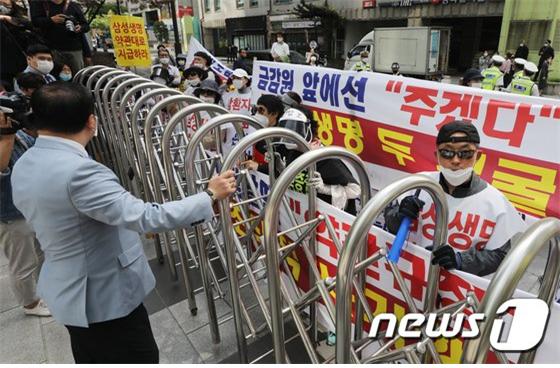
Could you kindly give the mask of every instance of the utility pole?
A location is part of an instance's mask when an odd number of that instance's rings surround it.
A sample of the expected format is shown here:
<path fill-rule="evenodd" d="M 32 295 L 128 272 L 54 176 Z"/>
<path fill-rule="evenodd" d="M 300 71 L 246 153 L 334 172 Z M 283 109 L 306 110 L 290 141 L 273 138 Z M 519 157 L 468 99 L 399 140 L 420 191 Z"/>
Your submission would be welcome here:
<path fill-rule="evenodd" d="M 173 25 L 174 37 L 174 41 L 175 55 L 178 55 L 182 53 L 181 42 L 180 42 L 178 29 L 177 14 L 175 3 L 175 0 L 169 0 L 170 9 Z"/>

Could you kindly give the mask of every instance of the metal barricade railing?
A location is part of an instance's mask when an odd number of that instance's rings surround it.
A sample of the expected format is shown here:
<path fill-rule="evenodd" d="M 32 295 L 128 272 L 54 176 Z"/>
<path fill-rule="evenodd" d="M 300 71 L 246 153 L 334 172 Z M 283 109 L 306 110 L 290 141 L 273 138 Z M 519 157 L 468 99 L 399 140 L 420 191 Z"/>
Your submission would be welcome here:
<path fill-rule="evenodd" d="M 256 236 L 255 230 L 263 221 L 267 194 L 259 193 L 252 180 L 250 173 L 246 169 L 238 167 L 249 149 L 259 142 L 266 141 L 269 157 L 273 157 L 274 153 L 272 143 L 272 139 L 283 139 L 294 142 L 302 151 L 307 150 L 307 143 L 299 134 L 287 129 L 274 127 L 259 130 L 240 140 L 226 158 L 223 164 L 222 172 L 232 169 L 239 169 L 238 186 L 241 190 L 232 197 L 220 201 L 220 210 L 228 272 L 239 358 L 240 363 L 248 363 L 247 337 L 256 338 L 260 328 L 255 328 L 248 313 L 252 306 L 245 306 L 240 294 L 244 285 L 240 285 L 240 279 L 237 273 L 244 272 L 247 279 L 246 286 L 251 288 L 257 300 L 257 305 L 265 321 L 265 325 L 272 332 L 270 313 L 266 304 L 268 298 L 262 294 L 258 284 L 258 274 L 263 271 L 259 263 L 263 263 L 264 257 L 264 246 L 260 238 Z M 269 169 L 269 177 L 274 183 L 275 169 L 273 164 L 274 160 L 270 160 Z M 235 208 L 239 209 L 240 218 L 234 223 L 230 212 Z M 235 234 L 235 228 L 244 227 L 244 240 Z M 249 205 L 257 207 L 260 212 L 257 216 L 251 216 Z M 247 322 L 250 333 L 246 336 L 244 330 L 243 319 Z M 253 194 L 253 198 L 248 198 L 249 192 Z"/>
<path fill-rule="evenodd" d="M 479 325 L 480 333 L 478 337 L 467 340 L 463 352 L 462 363 L 473 364 L 484 364 L 490 347 L 490 332 L 499 306 L 512 296 L 519 282 L 532 261 L 551 240 L 552 246 L 547 265 L 544 271 L 544 277 L 537 297 L 544 301 L 550 306 L 554 301 L 560 278 L 560 220 L 553 218 L 546 218 L 533 223 L 518 239 L 500 265 L 488 287 L 477 311 L 486 317 Z M 533 363 L 537 349 L 521 352 L 518 363 L 529 364 Z"/>
<path fill-rule="evenodd" d="M 309 206 L 306 222 L 298 225 L 284 198 L 286 191 L 299 173 L 308 169 L 308 176 L 312 179 L 315 162 L 327 159 L 341 159 L 349 163 L 357 172 L 362 189 L 360 199 L 363 204 L 370 199 L 370 182 L 364 163 L 354 154 L 342 148 L 330 147 L 307 152 L 288 165 L 279 177 L 268 199 L 264 220 L 265 244 L 272 328 L 275 358 L 277 363 L 284 363 L 286 358 L 283 318 L 285 313 L 291 316 L 297 329 L 312 363 L 320 363 L 320 357 L 315 348 L 317 341 L 317 317 L 316 302 L 320 301 L 326 309 L 327 318 L 334 324 L 335 315 L 334 304 L 329 293 L 335 285 L 329 280 L 321 278 L 321 273 L 316 264 L 316 229 L 323 221 L 329 230 L 339 253 L 342 247 L 337 240 L 334 228 L 327 217 L 322 215 L 317 216 L 316 207 L 316 195 L 314 187 L 308 186 L 308 196 Z M 287 270 L 289 269 L 285 258 L 298 247 L 303 251 L 309 267 L 309 290 L 301 293 L 290 273 L 287 285 L 281 277 L 280 264 Z M 364 278 L 360 276 L 355 285 L 358 296 L 358 309 L 370 314 L 363 291 Z M 278 232 L 279 211 L 282 204 L 294 227 Z M 295 233 L 296 240 L 279 249 L 279 236 Z M 301 315 L 302 310 L 309 307 L 309 322 L 307 325 Z M 284 299 L 288 307 L 284 309 Z"/>
<path fill-rule="evenodd" d="M 226 110 L 218 106 L 209 104 L 202 104 L 179 111 L 184 116 L 206 110 L 207 113 L 218 114 L 225 114 L 220 116 L 216 116 L 197 129 L 188 142 L 184 156 L 184 175 L 186 179 L 186 195 L 192 195 L 202 191 L 206 186 L 211 176 L 219 170 L 222 158 L 221 153 L 222 147 L 221 132 L 224 127 L 233 125 L 239 137 L 244 137 L 244 132 L 241 125 L 246 123 L 256 128 L 262 127 L 253 117 L 231 114 Z M 202 281 L 205 292 L 209 319 L 209 325 L 213 343 L 219 343 L 220 337 L 212 286 L 216 289 L 219 298 L 224 298 L 225 294 L 221 289 L 220 280 L 212 266 L 209 256 L 210 252 L 207 245 L 214 244 L 213 250 L 217 253 L 217 257 L 223 268 L 227 269 L 225 262 L 225 255 L 218 239 L 221 229 L 211 222 L 205 225 L 206 231 L 200 226 L 194 226 L 193 237 L 197 248 Z M 203 143 L 209 136 L 213 135 L 215 154 L 211 156 L 207 153 Z M 205 242 L 205 234 L 210 241 Z"/>
<path fill-rule="evenodd" d="M 379 192 L 365 206 L 354 222 L 349 232 L 343 252 L 338 264 L 336 287 L 337 302 L 336 307 L 336 363 L 357 363 L 359 358 L 351 353 L 352 349 L 351 328 L 351 284 L 356 272 L 380 260 L 386 260 L 394 277 L 398 284 L 407 306 L 411 312 L 418 312 L 417 308 L 395 263 L 387 259 L 387 246 L 379 244 L 380 250 L 363 262 L 356 265 L 356 261 L 367 245 L 366 240 L 367 235 L 375 220 L 389 204 L 401 195 L 413 189 L 419 188 L 427 191 L 435 202 L 436 216 L 433 246 L 435 250 L 447 241 L 447 225 L 448 211 L 445 195 L 439 183 L 424 175 L 412 175 L 389 185 Z M 426 347 L 434 362 L 440 362 L 439 356 L 431 339 L 427 338 L 423 328 L 421 345 L 402 348 L 396 353 L 392 351 L 384 353 L 396 343 L 396 338 L 381 347 L 378 352 L 368 358 L 376 358 L 375 362 L 394 361 L 401 359 L 409 360 L 412 364 L 419 361 L 418 355 L 423 355 Z M 428 274 L 428 283 L 422 312 L 435 312 L 439 272 L 439 266 L 431 265 Z M 362 330 L 356 327 L 355 338 L 362 335 Z"/>

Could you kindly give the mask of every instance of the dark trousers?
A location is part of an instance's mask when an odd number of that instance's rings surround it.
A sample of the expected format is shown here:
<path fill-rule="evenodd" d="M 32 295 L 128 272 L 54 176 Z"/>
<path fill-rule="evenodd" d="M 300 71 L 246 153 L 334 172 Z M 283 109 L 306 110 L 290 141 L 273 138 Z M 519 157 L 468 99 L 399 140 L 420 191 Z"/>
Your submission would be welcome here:
<path fill-rule="evenodd" d="M 147 312 L 141 303 L 137 308 L 128 315 L 118 319 L 92 324 L 87 328 L 71 326 L 66 326 L 70 334 L 72 350 L 75 362 L 79 364 L 90 363 L 159 363 L 159 351 L 153 336 Z"/>

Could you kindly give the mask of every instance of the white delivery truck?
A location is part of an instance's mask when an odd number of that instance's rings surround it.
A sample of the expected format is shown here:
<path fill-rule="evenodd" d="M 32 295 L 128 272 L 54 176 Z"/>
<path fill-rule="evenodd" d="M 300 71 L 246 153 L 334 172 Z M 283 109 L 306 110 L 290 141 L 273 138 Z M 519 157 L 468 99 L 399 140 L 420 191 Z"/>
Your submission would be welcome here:
<path fill-rule="evenodd" d="M 400 72 L 405 75 L 418 76 L 428 78 L 446 73 L 448 65 L 449 51 L 450 29 L 443 27 L 400 27 L 396 28 L 376 28 L 361 39 L 348 53 L 345 65 L 345 70 L 351 69 L 354 64 L 360 60 L 360 52 L 365 50 L 369 51 L 369 62 L 375 72 L 391 73 L 391 65 L 395 62 L 400 63 Z"/>

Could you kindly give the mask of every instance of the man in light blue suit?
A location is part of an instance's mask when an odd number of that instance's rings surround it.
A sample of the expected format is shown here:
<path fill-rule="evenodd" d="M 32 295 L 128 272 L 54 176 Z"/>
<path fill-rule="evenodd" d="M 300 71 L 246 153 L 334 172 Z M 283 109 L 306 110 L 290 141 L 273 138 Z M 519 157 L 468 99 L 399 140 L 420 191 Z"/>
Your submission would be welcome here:
<path fill-rule="evenodd" d="M 13 201 L 35 232 L 45 256 L 38 283 L 38 293 L 46 302 L 56 320 L 66 326 L 70 334 L 73 354 L 77 363 L 111 363 L 158 362 L 158 351 L 152 333 L 147 313 L 141 301 L 155 287 L 155 280 L 143 251 L 139 233 L 158 232 L 200 224 L 211 219 L 213 201 L 225 198 L 236 190 L 235 179 L 231 171 L 213 178 L 208 185 L 208 191 L 177 201 L 162 204 L 146 203 L 136 198 L 123 188 L 112 171 L 88 157 L 84 147 L 96 133 L 97 126 L 91 94 L 83 86 L 57 82 L 43 87 L 35 92 L 31 102 L 39 134 L 34 147 L 30 149 L 17 161 L 12 173 Z"/>

